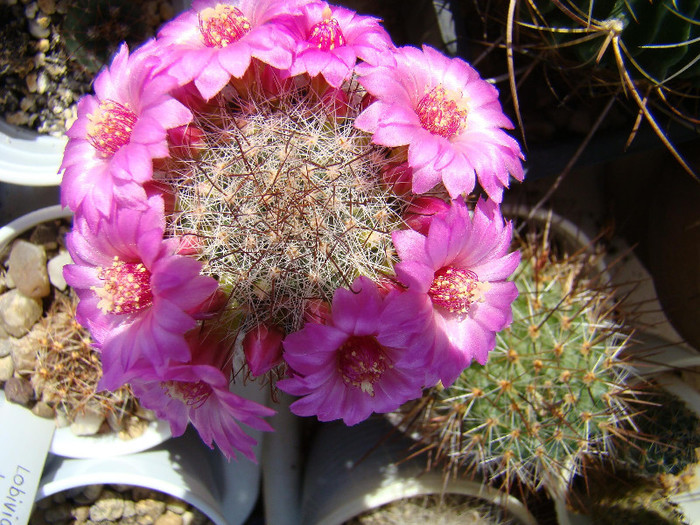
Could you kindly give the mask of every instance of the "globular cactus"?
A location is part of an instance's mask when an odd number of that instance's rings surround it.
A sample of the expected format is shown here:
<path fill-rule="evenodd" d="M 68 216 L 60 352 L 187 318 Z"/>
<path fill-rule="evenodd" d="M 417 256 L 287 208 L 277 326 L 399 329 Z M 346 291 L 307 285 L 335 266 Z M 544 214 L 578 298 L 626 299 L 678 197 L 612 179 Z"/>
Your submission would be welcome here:
<path fill-rule="evenodd" d="M 637 525 L 683 525 L 688 523 L 680 507 L 669 498 L 668 490 L 658 478 L 645 477 L 637 472 L 617 465 L 615 469 L 610 468 L 613 464 L 595 464 L 588 467 L 584 478 L 577 483 L 568 499 L 575 513 L 587 515 L 596 525 L 616 525 L 622 523 L 633 523 Z"/>
<path fill-rule="evenodd" d="M 635 393 L 626 385 L 630 370 L 620 355 L 629 338 L 614 319 L 609 292 L 596 277 L 595 256 L 582 251 L 571 254 L 564 254 L 543 231 L 516 241 L 523 257 L 514 278 L 520 294 L 513 305 L 513 324 L 498 335 L 496 345 L 484 367 L 473 363 L 448 389 L 435 389 L 422 401 L 423 409 L 412 416 L 417 434 L 453 472 L 479 472 L 486 479 L 509 488 L 514 481 L 533 489 L 543 487 L 559 495 L 578 471 L 583 458 L 588 456 L 605 457 L 613 452 L 615 435 L 626 425 L 630 416 L 629 402 Z"/>
<path fill-rule="evenodd" d="M 634 417 L 635 430 L 621 446 L 619 460 L 628 464 L 637 474 L 650 478 L 657 478 L 670 492 L 687 489 L 691 485 L 700 450 L 700 418 L 682 400 L 653 382 L 643 385 L 645 404 L 639 414 Z"/>
<path fill-rule="evenodd" d="M 175 200 L 169 223 L 172 236 L 191 240 L 187 248 L 205 262 L 204 273 L 217 277 L 228 298 L 224 322 L 245 332 L 262 322 L 277 326 L 286 334 L 300 329 L 310 299 L 329 302 L 337 287 L 346 287 L 360 274 L 377 280 L 390 273 L 393 248 L 390 232 L 403 223 L 400 215 L 406 204 L 381 182 L 380 170 L 388 164 L 385 151 L 369 142 L 368 135 L 352 126 L 352 120 L 360 112 L 362 94 L 356 85 L 347 92 L 331 89 L 322 96 L 312 90 L 300 89 L 276 78 L 261 83 L 278 94 L 253 93 L 246 99 L 232 91 L 213 100 L 197 116 L 192 128 L 201 128 L 207 144 L 195 145 L 202 153 L 174 162 L 161 181 Z"/>
<path fill-rule="evenodd" d="M 639 112 L 683 168 L 697 178 L 694 168 L 680 154 L 667 133 L 667 126 L 658 119 L 663 115 L 697 132 L 697 125 L 700 67 L 700 4 L 697 0 L 681 2 L 674 0 L 589 0 L 585 2 L 570 0 L 528 0 L 517 16 L 517 23 L 522 29 L 522 40 L 527 41 L 530 36 L 540 37 L 537 44 L 525 43 L 522 48 L 526 54 L 533 54 L 552 71 L 560 71 L 567 86 L 564 96 L 615 97 L 623 93 L 635 103 Z"/>
<path fill-rule="evenodd" d="M 651 2 L 644 0 L 590 0 L 584 3 L 569 1 L 558 2 L 546 0 L 530 2 L 531 12 L 539 28 L 549 33 L 549 40 L 562 53 L 568 46 L 579 58 L 580 62 L 593 64 L 596 60 L 614 70 L 618 66 L 613 53 L 606 53 L 604 37 L 617 38 L 632 77 L 640 80 L 644 79 L 660 86 L 672 78 L 691 79 L 700 77 L 700 63 L 697 59 L 700 47 L 700 1 L 678 2 L 671 0 Z M 581 38 L 582 34 L 594 35 L 600 38 Z"/>
<path fill-rule="evenodd" d="M 124 430 L 133 438 L 146 427 L 136 417 L 139 406 L 129 387 L 125 386 L 113 392 L 96 390 L 102 374 L 100 355 L 92 346 L 90 335 L 75 319 L 75 309 L 77 305 L 77 298 L 70 289 L 68 293 L 56 292 L 50 308 L 40 322 L 23 341 L 36 349 L 37 360 L 30 378 L 36 398 L 54 409 L 58 415 L 71 423 L 87 410 L 96 411 L 109 418 L 116 427 Z"/>

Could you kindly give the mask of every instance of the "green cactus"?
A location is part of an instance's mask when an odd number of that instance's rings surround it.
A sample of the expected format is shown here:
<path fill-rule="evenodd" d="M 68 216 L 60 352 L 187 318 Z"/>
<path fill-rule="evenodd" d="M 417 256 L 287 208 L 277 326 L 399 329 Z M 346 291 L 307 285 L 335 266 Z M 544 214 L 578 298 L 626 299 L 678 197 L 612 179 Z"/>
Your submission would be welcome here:
<path fill-rule="evenodd" d="M 660 479 L 640 476 L 628 469 L 618 468 L 613 471 L 606 465 L 597 464 L 587 469 L 584 482 L 578 483 L 569 499 L 575 512 L 587 515 L 598 525 L 615 525 L 623 523 L 633 523 L 637 525 L 682 525 L 687 523 L 681 509 L 669 499 L 667 490 Z"/>
<path fill-rule="evenodd" d="M 688 478 L 692 476 L 693 467 L 698 463 L 698 451 L 700 451 L 700 420 L 695 412 L 688 408 L 682 400 L 655 384 L 650 383 L 643 388 L 645 405 L 642 412 L 634 418 L 636 431 L 620 451 L 620 459 L 630 464 L 640 474 L 650 477 L 660 477 L 662 482 L 670 489 L 689 485 Z"/>
<path fill-rule="evenodd" d="M 464 372 L 450 388 L 432 390 L 414 424 L 420 436 L 453 471 L 478 471 L 487 479 L 509 487 L 512 482 L 520 482 L 533 490 L 544 486 L 551 492 L 561 492 L 579 469 L 581 460 L 588 456 L 604 457 L 613 451 L 615 434 L 626 425 L 630 412 L 627 402 L 635 396 L 627 386 L 628 368 L 620 353 L 629 339 L 613 319 L 609 293 L 596 282 L 596 257 L 584 252 L 568 255 L 562 252 L 543 234 L 537 233 L 516 241 L 523 257 L 514 278 L 520 294 L 513 305 L 513 324 L 498 335 L 497 343 L 485 366 L 474 364 Z"/>
<path fill-rule="evenodd" d="M 539 36 L 539 43 L 522 45 L 526 54 L 533 54 L 551 69 L 560 71 L 567 79 L 569 94 L 579 92 L 595 96 L 614 97 L 623 94 L 634 101 L 638 110 L 670 152 L 687 172 L 697 178 L 695 171 L 680 154 L 665 131 L 666 126 L 658 118 L 663 115 L 697 132 L 698 100 L 700 96 L 700 0 L 589 0 L 585 2 L 570 0 L 529 0 L 516 20 L 524 34 Z M 578 86 L 571 85 L 574 78 L 581 80 Z"/>
<path fill-rule="evenodd" d="M 700 76 L 700 1 L 695 0 L 680 2 L 669 0 L 650 2 L 646 0 L 591 0 L 587 2 L 555 1 L 544 0 L 537 5 L 540 21 L 551 30 L 551 41 L 560 51 L 569 46 L 583 63 L 593 63 L 597 58 L 605 41 L 601 38 L 581 39 L 581 31 L 602 37 L 610 35 L 618 39 L 630 67 L 631 76 L 639 80 L 646 79 L 657 85 L 662 85 L 671 78 L 693 79 Z M 618 67 L 613 54 L 603 53 L 600 57 L 600 62 L 614 70 Z"/>

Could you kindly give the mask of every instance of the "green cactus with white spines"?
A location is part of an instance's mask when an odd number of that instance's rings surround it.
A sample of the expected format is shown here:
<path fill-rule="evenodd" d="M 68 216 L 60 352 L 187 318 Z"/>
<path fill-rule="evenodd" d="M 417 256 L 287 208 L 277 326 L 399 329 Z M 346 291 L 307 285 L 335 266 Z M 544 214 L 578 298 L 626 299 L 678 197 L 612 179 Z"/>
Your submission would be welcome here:
<path fill-rule="evenodd" d="M 596 255 L 581 252 L 570 255 L 560 253 L 541 232 L 516 241 L 523 257 L 514 278 L 520 294 L 513 305 L 513 324 L 497 336 L 497 343 L 485 367 L 474 363 L 448 389 L 433 389 L 415 423 L 422 438 L 453 471 L 478 471 L 487 479 L 509 487 L 512 482 L 519 482 L 533 489 L 545 487 L 552 492 L 561 492 L 577 472 L 582 458 L 587 455 L 604 456 L 612 454 L 617 429 L 626 426 L 630 413 L 627 402 L 635 396 L 627 385 L 629 367 L 619 355 L 629 339 L 613 319 L 609 293 L 597 280 Z"/>

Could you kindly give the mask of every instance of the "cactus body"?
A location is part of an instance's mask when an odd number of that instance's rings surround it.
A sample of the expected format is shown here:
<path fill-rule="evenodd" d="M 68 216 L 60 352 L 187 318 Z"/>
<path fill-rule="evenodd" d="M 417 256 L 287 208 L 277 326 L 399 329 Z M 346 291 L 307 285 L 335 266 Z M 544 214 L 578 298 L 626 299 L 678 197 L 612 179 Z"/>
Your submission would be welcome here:
<path fill-rule="evenodd" d="M 514 277 L 520 294 L 513 306 L 513 324 L 498 336 L 496 347 L 485 366 L 471 365 L 451 388 L 431 392 L 433 398 L 419 418 L 419 433 L 453 469 L 477 470 L 492 481 L 499 478 L 506 486 L 517 479 L 533 489 L 545 485 L 552 490 L 567 484 L 578 469 L 579 461 L 586 455 L 605 456 L 611 452 L 615 432 L 628 418 L 627 398 L 631 393 L 626 386 L 627 368 L 619 354 L 628 339 L 612 319 L 608 294 L 597 286 L 592 276 L 596 271 L 584 253 L 572 256 L 557 255 L 547 238 L 540 234 L 521 243 L 522 262 Z"/>

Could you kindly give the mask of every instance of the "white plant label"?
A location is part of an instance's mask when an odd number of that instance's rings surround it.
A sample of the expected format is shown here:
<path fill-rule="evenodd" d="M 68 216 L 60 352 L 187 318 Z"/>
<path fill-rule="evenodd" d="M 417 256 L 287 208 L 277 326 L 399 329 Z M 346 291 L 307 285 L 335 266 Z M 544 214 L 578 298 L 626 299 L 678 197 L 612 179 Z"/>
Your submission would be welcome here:
<path fill-rule="evenodd" d="M 29 520 L 44 465 L 55 429 L 55 422 L 50 419 L 39 418 L 23 407 L 5 400 L 4 396 L 0 395 L 0 525 L 25 525 Z"/>

